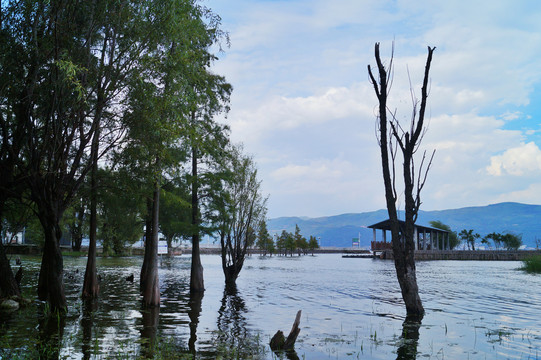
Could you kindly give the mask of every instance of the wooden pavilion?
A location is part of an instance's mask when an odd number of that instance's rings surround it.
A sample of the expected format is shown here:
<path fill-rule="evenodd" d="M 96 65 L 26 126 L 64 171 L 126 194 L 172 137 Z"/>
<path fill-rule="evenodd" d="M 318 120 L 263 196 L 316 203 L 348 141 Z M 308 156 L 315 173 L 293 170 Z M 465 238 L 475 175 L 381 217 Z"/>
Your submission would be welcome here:
<path fill-rule="evenodd" d="M 415 224 L 414 228 L 415 250 L 450 250 L 449 235 L 449 231 L 426 226 L 423 226 Z M 371 245 L 372 251 L 381 251 L 391 249 L 391 241 L 387 242 L 387 231 L 391 231 L 391 224 L 389 219 L 380 222 L 367 227 L 373 229 L 373 240 Z M 377 230 L 382 230 L 382 237 L 383 241 L 377 241 L 376 238 Z M 399 225 L 401 229 L 405 229 L 405 221 L 399 220 Z M 402 230 L 401 232 L 401 238 L 402 236 Z"/>

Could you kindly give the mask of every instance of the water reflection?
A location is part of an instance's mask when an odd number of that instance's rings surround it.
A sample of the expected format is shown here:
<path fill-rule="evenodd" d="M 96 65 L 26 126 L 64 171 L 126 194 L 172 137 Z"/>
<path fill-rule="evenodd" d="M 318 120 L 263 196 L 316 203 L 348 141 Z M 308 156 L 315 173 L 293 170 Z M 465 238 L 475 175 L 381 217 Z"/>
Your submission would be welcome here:
<path fill-rule="evenodd" d="M 246 306 L 244 301 L 239 294 L 236 284 L 231 284 L 225 286 L 220 308 L 218 312 L 217 325 L 219 333 L 219 339 L 225 343 L 231 343 L 232 346 L 236 340 L 245 339 L 247 334 L 246 323 L 246 318 L 244 315 L 246 311 Z"/>
<path fill-rule="evenodd" d="M 241 296 L 235 284 L 225 285 L 220 307 L 218 311 L 216 337 L 215 341 L 218 345 L 218 355 L 225 357 L 248 358 L 261 353 L 262 346 L 259 342 L 259 336 L 252 335 L 248 329 L 247 318 L 246 319 L 247 309 L 245 301 Z"/>
<path fill-rule="evenodd" d="M 83 359 L 86 360 L 91 358 L 92 354 L 92 339 L 93 317 L 93 313 L 97 310 L 98 304 L 96 299 L 87 299 L 83 301 L 82 310 L 82 314 L 80 323 L 82 328 L 82 345 Z"/>
<path fill-rule="evenodd" d="M 47 313 L 40 317 L 38 326 L 39 336 L 39 340 L 37 344 L 37 351 L 41 360 L 57 360 L 59 357 L 60 351 L 66 320 L 65 315 L 60 314 L 57 312 L 52 313 Z"/>
<path fill-rule="evenodd" d="M 416 359 L 417 355 L 417 349 L 419 338 L 419 331 L 421 324 L 421 318 L 417 317 L 407 317 L 403 324 L 402 333 L 399 343 L 400 344 L 397 350 L 397 360 L 407 360 Z"/>
<path fill-rule="evenodd" d="M 157 338 L 157 334 L 159 319 L 160 307 L 158 306 L 153 307 L 142 310 L 142 320 L 143 324 L 141 331 L 141 352 L 144 358 L 152 358 L 154 355 L 154 351 L 157 347 L 156 345 Z"/>
<path fill-rule="evenodd" d="M 190 325 L 189 323 L 190 331 L 190 336 L 188 345 L 190 353 L 192 353 L 195 359 L 196 353 L 196 349 L 195 344 L 197 340 L 197 328 L 202 307 L 202 300 L 205 292 L 196 292 L 194 293 L 190 293 L 189 306 L 188 314 L 190 319 Z"/>

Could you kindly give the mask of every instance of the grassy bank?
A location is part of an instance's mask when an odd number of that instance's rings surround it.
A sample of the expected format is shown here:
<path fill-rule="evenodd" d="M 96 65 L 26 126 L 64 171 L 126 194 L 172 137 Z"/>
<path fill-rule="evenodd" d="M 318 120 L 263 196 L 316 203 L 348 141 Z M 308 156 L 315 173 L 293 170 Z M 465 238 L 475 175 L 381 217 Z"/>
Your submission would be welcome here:
<path fill-rule="evenodd" d="M 541 255 L 535 255 L 530 257 L 523 260 L 523 265 L 522 269 L 527 272 L 530 273 L 541 273 Z"/>

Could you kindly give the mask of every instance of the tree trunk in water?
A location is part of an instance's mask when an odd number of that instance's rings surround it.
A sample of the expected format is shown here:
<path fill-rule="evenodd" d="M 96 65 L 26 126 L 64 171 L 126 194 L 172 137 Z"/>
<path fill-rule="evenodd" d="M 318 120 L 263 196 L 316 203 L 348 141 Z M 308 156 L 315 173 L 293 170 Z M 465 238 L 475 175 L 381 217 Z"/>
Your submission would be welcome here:
<path fill-rule="evenodd" d="M 149 239 L 151 239 L 152 235 L 152 228 L 153 200 L 147 197 L 147 213 L 145 229 L 145 242 L 144 247 L 145 247 L 143 264 L 142 265 L 140 277 L 140 291 L 142 292 L 145 285 L 145 280 L 147 279 L 147 275 L 148 265 L 150 261 L 151 252 Z"/>
<path fill-rule="evenodd" d="M 159 181 L 156 180 L 153 196 L 152 221 L 152 235 L 150 239 L 147 239 L 148 246 L 145 246 L 145 251 L 149 250 L 149 255 L 147 258 L 148 262 L 146 268 L 145 279 L 142 279 L 143 286 L 142 290 L 143 300 L 143 306 L 146 308 L 159 306 L 160 302 L 159 282 L 158 273 L 158 241 L 159 219 L 159 202 L 160 190 Z"/>
<path fill-rule="evenodd" d="M 44 232 L 45 240 L 38 284 L 38 299 L 48 302 L 52 311 L 64 312 L 67 310 L 63 279 L 63 260 L 59 242 L 61 237 L 61 230 L 58 224 L 58 217 L 50 214 L 45 215 L 41 208 L 39 216 Z"/>
<path fill-rule="evenodd" d="M 379 83 L 373 75 L 369 64 L 368 69 L 369 75 L 379 102 L 379 117 L 378 121 L 379 127 L 378 133 L 385 192 L 386 203 L 391 227 L 393 255 L 397 277 L 408 316 L 423 317 L 424 311 L 418 292 L 414 258 L 413 219 L 411 198 L 412 192 L 412 181 L 407 181 L 405 173 L 406 215 L 406 229 L 401 229 L 398 220 L 396 204 L 397 197 L 394 185 L 394 159 L 388 148 L 390 143 L 387 116 L 388 75 L 379 54 L 379 43 L 375 44 L 375 56 L 378 68 Z M 411 161 L 411 154 L 408 161 L 408 155 L 404 153 L 404 171 L 409 174 Z M 390 163 L 393 163 L 393 174 L 391 175 Z"/>
<path fill-rule="evenodd" d="M 194 231 L 192 238 L 192 260 L 191 265 L 190 288 L 190 292 L 201 292 L 205 290 L 204 286 L 203 269 L 200 257 L 200 249 L 199 245 L 200 241 L 199 228 L 199 207 L 198 188 L 197 149 L 195 145 L 192 148 L 192 224 Z"/>
<path fill-rule="evenodd" d="M 20 289 L 14 276 L 1 239 L 0 240 L 0 274 L 2 274 L 0 277 L 0 299 L 9 297 L 14 296 L 20 296 Z"/>
<path fill-rule="evenodd" d="M 14 296 L 20 296 L 20 288 L 15 278 L 5 251 L 3 244 L 3 240 L 1 236 L 3 230 L 1 222 L 0 223 L 0 285 L 0 299 L 9 297 Z M 2 198 L 0 205 L 0 219 L 2 213 L 4 201 Z"/>
<path fill-rule="evenodd" d="M 402 295 L 406 308 L 408 316 L 421 319 L 424 313 L 424 309 L 420 297 L 416 277 L 416 268 L 413 253 L 409 254 L 401 251 L 398 257 L 393 247 L 393 253 L 397 277 L 401 290 Z"/>
<path fill-rule="evenodd" d="M 99 294 L 99 285 L 97 277 L 96 260 L 96 250 L 97 214 L 97 183 L 98 159 L 99 131 L 98 129 L 95 136 L 93 139 L 91 152 L 92 162 L 91 177 L 90 202 L 89 247 L 82 294 L 83 299 L 88 299 L 97 298 Z"/>

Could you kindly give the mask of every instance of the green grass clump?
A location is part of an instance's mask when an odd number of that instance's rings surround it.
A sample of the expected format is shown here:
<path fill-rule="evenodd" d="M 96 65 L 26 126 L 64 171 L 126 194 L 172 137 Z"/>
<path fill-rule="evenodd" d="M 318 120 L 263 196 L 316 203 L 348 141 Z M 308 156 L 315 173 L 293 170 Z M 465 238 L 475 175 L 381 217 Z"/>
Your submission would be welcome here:
<path fill-rule="evenodd" d="M 529 273 L 541 273 L 541 255 L 534 255 L 534 256 L 527 258 L 523 260 L 523 265 L 522 270 L 523 270 Z"/>

